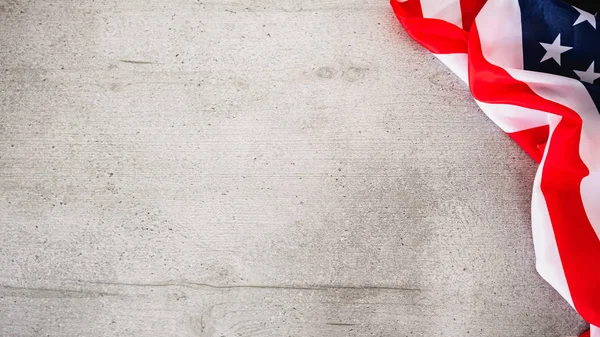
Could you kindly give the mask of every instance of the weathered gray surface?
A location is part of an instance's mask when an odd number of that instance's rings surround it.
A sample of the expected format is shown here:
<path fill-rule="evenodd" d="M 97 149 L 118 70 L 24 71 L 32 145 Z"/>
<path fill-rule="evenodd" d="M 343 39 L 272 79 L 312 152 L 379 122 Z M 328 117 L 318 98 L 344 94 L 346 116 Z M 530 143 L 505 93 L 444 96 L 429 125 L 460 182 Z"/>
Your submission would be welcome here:
<path fill-rule="evenodd" d="M 19 336 L 559 336 L 578 333 L 585 326 L 563 300 L 535 274 L 529 223 L 529 192 L 536 165 L 477 109 L 464 85 L 401 31 L 385 1 L 344 0 L 312 1 L 240 1 L 142 0 L 52 1 L 0 0 L 0 336 Z"/>

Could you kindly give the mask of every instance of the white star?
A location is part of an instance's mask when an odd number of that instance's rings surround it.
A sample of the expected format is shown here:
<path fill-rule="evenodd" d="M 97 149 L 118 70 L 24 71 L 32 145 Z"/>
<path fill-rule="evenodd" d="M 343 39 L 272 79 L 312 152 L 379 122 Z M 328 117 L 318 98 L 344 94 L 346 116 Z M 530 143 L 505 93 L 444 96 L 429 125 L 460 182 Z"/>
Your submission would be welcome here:
<path fill-rule="evenodd" d="M 571 47 L 561 46 L 561 36 L 559 33 L 558 35 L 552 44 L 544 43 L 539 42 L 546 51 L 546 53 L 543 57 L 540 63 L 552 58 L 561 66 L 561 54 L 573 48 Z"/>
<path fill-rule="evenodd" d="M 594 29 L 596 28 L 596 19 L 594 15 L 590 13 L 584 11 L 578 8 L 574 7 L 579 13 L 579 17 L 578 17 L 573 25 L 574 26 L 575 26 L 586 21 L 589 22 Z"/>
<path fill-rule="evenodd" d="M 595 73 L 594 70 L 594 61 L 593 61 L 586 71 L 582 71 L 574 70 L 574 71 L 579 77 L 581 81 L 593 84 L 596 79 L 600 78 L 600 73 Z"/>

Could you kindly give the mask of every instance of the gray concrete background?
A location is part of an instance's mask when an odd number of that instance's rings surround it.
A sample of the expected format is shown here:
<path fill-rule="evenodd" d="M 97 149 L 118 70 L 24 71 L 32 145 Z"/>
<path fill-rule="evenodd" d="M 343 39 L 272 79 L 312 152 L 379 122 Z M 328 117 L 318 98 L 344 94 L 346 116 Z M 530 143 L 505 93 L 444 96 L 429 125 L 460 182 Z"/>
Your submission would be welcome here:
<path fill-rule="evenodd" d="M 86 1 L 0 0 L 0 336 L 523 336 L 561 336 L 579 333 L 585 326 L 572 309 L 535 273 L 529 221 L 530 189 L 536 165 L 476 108 L 465 86 L 441 64 L 407 37 L 395 20 L 386 1 L 343 0 L 215 1 L 104 0 Z"/>

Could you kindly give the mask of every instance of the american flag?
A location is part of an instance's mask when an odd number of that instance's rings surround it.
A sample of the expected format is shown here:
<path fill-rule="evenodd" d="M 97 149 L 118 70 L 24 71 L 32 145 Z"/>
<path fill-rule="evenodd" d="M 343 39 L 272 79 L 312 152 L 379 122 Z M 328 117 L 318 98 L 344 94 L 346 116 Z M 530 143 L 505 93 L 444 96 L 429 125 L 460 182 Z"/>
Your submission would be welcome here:
<path fill-rule="evenodd" d="M 532 193 L 532 225 L 537 270 L 590 325 L 590 330 L 580 336 L 600 337 L 600 82 L 600 25 L 595 14 L 600 4 L 591 1 L 567 2 L 558 0 L 391 0 L 392 7 L 401 24 L 410 36 L 430 51 L 468 84 L 474 98 L 484 113 L 521 146 L 539 165 L 534 181 Z"/>

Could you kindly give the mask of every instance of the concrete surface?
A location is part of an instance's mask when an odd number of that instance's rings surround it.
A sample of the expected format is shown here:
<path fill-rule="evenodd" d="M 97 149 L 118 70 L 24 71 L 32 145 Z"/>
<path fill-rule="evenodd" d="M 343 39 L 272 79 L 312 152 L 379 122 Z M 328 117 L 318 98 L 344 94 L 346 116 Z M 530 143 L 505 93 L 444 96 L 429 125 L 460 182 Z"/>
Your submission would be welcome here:
<path fill-rule="evenodd" d="M 85 1 L 0 0 L 0 336 L 495 336 L 561 336 L 579 333 L 585 326 L 572 309 L 535 273 L 529 222 L 530 189 L 536 165 L 477 109 L 464 85 L 402 32 L 385 1 L 344 0 L 214 1 L 103 0 Z"/>

